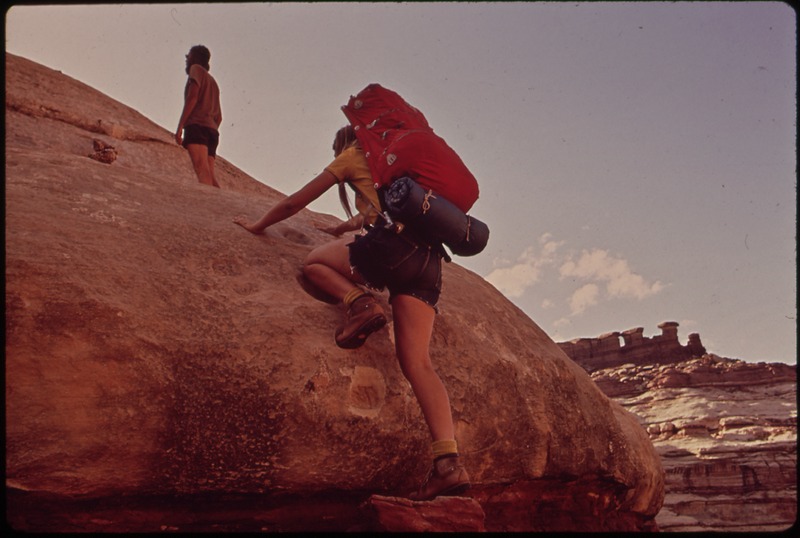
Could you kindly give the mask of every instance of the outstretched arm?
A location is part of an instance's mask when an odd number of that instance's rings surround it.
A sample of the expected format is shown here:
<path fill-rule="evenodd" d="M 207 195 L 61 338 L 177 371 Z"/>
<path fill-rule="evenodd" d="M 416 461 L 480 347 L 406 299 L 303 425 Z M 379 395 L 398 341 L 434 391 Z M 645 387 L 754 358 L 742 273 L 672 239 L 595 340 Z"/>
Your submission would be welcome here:
<path fill-rule="evenodd" d="M 233 222 L 241 226 L 252 233 L 257 234 L 263 233 L 264 229 L 274 224 L 291 217 L 312 202 L 337 183 L 337 179 L 331 172 L 324 170 L 301 189 L 280 201 L 255 223 L 250 223 L 247 218 L 241 216 L 234 218 Z"/>

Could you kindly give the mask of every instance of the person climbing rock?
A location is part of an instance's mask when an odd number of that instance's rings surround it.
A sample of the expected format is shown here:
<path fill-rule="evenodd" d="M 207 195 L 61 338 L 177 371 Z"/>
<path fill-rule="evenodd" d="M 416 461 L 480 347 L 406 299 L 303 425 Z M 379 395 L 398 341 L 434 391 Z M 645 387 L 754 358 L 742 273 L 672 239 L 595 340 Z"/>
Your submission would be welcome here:
<path fill-rule="evenodd" d="M 334 160 L 318 175 L 297 191 L 280 201 L 255 222 L 243 216 L 234 217 L 234 222 L 254 234 L 263 233 L 265 229 L 294 215 L 334 186 L 338 184 L 340 200 L 350 220 L 328 231 L 335 235 L 361 227 L 362 232 L 353 237 L 343 237 L 316 247 L 306 257 L 303 268 L 304 277 L 317 288 L 343 305 L 344 320 L 334 333 L 335 342 L 340 348 L 355 349 L 363 345 L 368 337 L 386 325 L 388 319 L 372 291 L 388 289 L 393 321 L 395 349 L 402 372 L 411 385 L 431 435 L 432 468 L 418 490 L 409 495 L 413 501 L 426 501 L 438 496 L 460 494 L 470 487 L 469 475 L 460 460 L 448 391 L 431 363 L 430 348 L 437 303 L 442 289 L 442 259 L 447 255 L 442 245 L 430 242 L 408 227 L 396 227 L 383 209 L 373 166 L 357 134 L 357 126 L 350 124 L 337 132 L 333 142 Z M 460 205 L 467 210 L 477 197 L 477 183 L 449 147 L 429 148 L 425 156 L 445 155 L 448 164 L 437 167 L 425 166 L 426 170 L 444 170 L 449 178 L 437 178 L 443 186 L 446 181 L 464 181 L 469 192 L 459 198 Z M 392 114 L 404 113 L 391 91 L 377 87 L 377 91 L 388 92 L 393 102 L 386 106 L 378 103 L 371 112 L 379 116 L 391 107 Z M 359 214 L 354 218 L 346 193 L 346 185 L 355 190 L 355 204 Z M 407 170 L 421 182 L 427 179 L 411 166 Z M 417 110 L 402 102 L 415 117 L 422 117 Z M 355 96 L 344 110 L 358 102 Z M 375 92 L 376 84 L 366 89 Z"/>

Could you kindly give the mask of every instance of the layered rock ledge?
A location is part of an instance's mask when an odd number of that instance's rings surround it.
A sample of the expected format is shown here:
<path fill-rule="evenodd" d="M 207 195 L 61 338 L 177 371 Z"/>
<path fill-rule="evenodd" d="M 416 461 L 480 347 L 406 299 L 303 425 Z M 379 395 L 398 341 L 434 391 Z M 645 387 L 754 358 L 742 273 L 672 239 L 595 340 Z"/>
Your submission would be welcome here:
<path fill-rule="evenodd" d="M 641 334 L 642 329 L 604 335 L 596 339 L 581 339 L 582 345 L 573 347 L 574 342 L 559 344 L 564 349 L 575 352 L 573 359 L 587 369 L 600 389 L 638 417 L 660 455 L 666 474 L 666 488 L 664 506 L 655 519 L 660 530 L 668 532 L 729 531 L 733 532 L 786 530 L 797 522 L 797 399 L 796 366 L 781 363 L 747 362 L 706 353 L 699 345 L 699 335 L 693 334 L 686 346 L 679 346 L 675 322 L 666 322 L 660 326 L 671 331 L 653 339 L 637 338 L 619 346 L 619 334 Z"/>

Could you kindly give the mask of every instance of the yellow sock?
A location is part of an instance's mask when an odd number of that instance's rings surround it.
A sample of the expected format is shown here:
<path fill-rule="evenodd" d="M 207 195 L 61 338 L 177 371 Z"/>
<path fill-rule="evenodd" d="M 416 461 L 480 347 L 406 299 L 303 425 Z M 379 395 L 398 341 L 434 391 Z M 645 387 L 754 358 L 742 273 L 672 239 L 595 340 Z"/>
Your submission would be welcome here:
<path fill-rule="evenodd" d="M 432 443 L 432 450 L 434 459 L 435 459 L 441 456 L 452 454 L 458 454 L 457 442 L 454 440 L 437 440 Z"/>
<path fill-rule="evenodd" d="M 359 288 L 355 287 L 347 293 L 343 299 L 345 306 L 349 306 L 357 299 L 366 294 L 366 292 Z"/>

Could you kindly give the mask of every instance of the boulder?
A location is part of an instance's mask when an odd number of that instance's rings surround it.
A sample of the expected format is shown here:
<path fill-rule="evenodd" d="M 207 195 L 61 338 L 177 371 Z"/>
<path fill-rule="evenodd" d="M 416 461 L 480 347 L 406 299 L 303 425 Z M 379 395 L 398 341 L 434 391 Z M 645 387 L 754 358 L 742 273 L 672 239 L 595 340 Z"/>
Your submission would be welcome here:
<path fill-rule="evenodd" d="M 485 532 L 484 520 L 485 515 L 479 503 L 473 499 L 461 497 L 442 497 L 426 502 L 416 502 L 403 498 L 372 495 L 366 503 L 373 512 L 373 523 L 367 530 L 385 532 Z"/>
<path fill-rule="evenodd" d="M 394 356 L 391 323 L 356 351 L 341 350 L 333 344 L 333 332 L 341 317 L 341 308 L 313 299 L 296 280 L 303 260 L 309 250 L 331 238 L 316 228 L 340 220 L 306 210 L 256 237 L 231 222 L 236 214 L 259 215 L 283 196 L 218 157 L 219 190 L 198 183 L 186 152 L 175 144 L 170 133 L 131 109 L 69 77 L 9 53 L 6 64 L 6 490 L 73 499 L 152 498 L 213 495 L 278 496 L 354 494 L 361 506 L 372 494 L 400 497 L 417 487 L 430 466 L 429 437 L 415 398 Z M 444 267 L 444 289 L 431 346 L 432 359 L 449 391 L 463 460 L 475 484 L 471 494 L 486 514 L 485 529 L 549 529 L 547 518 L 532 522 L 530 513 L 543 514 L 575 530 L 651 528 L 664 499 L 664 476 L 657 452 L 636 418 L 612 400 L 531 320 L 479 276 L 452 262 Z M 89 158 L 95 139 L 114 148 L 116 159 L 109 163 Z M 12 516 L 33 505 L 22 503 L 8 509 Z M 504 514 L 524 518 L 513 523 Z"/>

